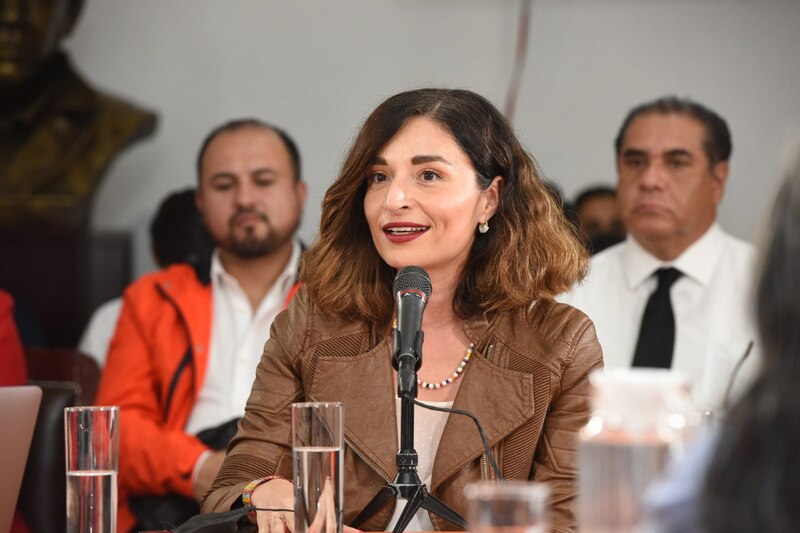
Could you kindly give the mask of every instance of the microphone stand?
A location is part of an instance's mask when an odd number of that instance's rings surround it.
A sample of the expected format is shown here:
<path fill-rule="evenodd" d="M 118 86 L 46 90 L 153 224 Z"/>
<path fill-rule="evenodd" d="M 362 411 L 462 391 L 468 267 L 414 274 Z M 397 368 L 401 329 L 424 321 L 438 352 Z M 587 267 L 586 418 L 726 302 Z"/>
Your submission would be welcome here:
<path fill-rule="evenodd" d="M 421 352 L 423 333 L 419 329 L 414 344 L 414 353 L 400 353 L 397 329 L 393 335 L 393 354 L 392 363 L 398 374 L 398 396 L 401 401 L 401 423 L 400 448 L 396 456 L 396 462 L 398 473 L 393 483 L 383 487 L 356 518 L 352 526 L 357 528 L 387 504 L 398 497 L 408 500 L 394 528 L 392 533 L 403 533 L 411 519 L 420 508 L 427 510 L 467 530 L 468 526 L 465 519 L 428 491 L 427 487 L 420 479 L 417 472 L 418 455 L 414 447 L 414 400 L 418 395 L 417 373 L 422 361 Z"/>

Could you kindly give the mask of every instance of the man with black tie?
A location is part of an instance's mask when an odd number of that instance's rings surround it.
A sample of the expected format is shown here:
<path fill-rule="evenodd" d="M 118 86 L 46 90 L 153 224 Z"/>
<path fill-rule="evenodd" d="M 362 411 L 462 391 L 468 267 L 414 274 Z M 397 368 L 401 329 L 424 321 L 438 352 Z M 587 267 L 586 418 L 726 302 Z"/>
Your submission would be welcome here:
<path fill-rule="evenodd" d="M 731 140 L 726 122 L 713 111 L 695 102 L 668 96 L 632 109 L 623 123 L 615 142 L 618 173 L 618 205 L 629 232 L 627 239 L 593 257 L 588 278 L 559 299 L 583 310 L 594 320 L 607 368 L 636 366 L 674 369 L 689 378 L 697 407 L 721 409 L 732 381 L 740 385 L 753 366 L 755 333 L 749 301 L 756 255 L 752 246 L 723 232 L 715 220 L 728 176 Z"/>

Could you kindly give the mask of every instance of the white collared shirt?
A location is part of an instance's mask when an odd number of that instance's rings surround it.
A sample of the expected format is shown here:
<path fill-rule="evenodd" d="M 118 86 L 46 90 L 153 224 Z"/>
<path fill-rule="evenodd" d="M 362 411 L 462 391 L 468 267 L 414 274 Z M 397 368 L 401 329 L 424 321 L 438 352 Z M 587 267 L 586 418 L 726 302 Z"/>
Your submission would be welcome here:
<path fill-rule="evenodd" d="M 632 237 L 594 256 L 587 279 L 557 299 L 583 310 L 594 322 L 607 368 L 631 366 L 645 305 L 658 283 L 652 275 L 658 268 L 672 266 L 684 273 L 671 288 L 671 298 L 676 326 L 672 369 L 683 374 L 689 379 L 697 408 L 720 409 L 727 387 L 738 361 L 742 358 L 750 342 L 757 342 L 752 303 L 756 255 L 752 246 L 725 233 L 714 223 L 705 234 L 673 261 L 664 262 L 649 253 Z M 735 378 L 735 384 L 738 391 L 756 368 L 754 361 L 758 360 L 756 346 Z"/>
<path fill-rule="evenodd" d="M 272 321 L 284 307 L 286 299 L 295 282 L 301 251 L 299 243 L 295 240 L 290 260 L 254 312 L 246 295 L 236 279 L 224 270 L 217 250 L 213 253 L 211 265 L 212 305 L 213 318 L 211 331 L 209 359 L 204 382 L 185 428 L 186 432 L 192 434 L 242 416 L 255 376 L 256 368 L 261 358 L 264 345 L 268 339 Z"/>
<path fill-rule="evenodd" d="M 111 341 L 113 337 L 118 319 L 121 313 L 123 299 L 119 297 L 104 303 L 94 311 L 79 341 L 78 350 L 94 358 L 101 369 L 103 368 Z"/>

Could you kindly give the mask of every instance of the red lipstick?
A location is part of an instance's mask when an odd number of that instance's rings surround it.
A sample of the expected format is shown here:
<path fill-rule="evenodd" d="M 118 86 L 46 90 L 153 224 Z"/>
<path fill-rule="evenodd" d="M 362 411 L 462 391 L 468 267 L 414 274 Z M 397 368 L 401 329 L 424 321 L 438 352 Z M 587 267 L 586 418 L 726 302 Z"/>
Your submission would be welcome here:
<path fill-rule="evenodd" d="M 430 226 L 427 226 L 411 222 L 393 222 L 384 225 L 382 229 L 387 238 L 390 242 L 399 244 L 409 242 L 414 240 L 427 232 Z"/>

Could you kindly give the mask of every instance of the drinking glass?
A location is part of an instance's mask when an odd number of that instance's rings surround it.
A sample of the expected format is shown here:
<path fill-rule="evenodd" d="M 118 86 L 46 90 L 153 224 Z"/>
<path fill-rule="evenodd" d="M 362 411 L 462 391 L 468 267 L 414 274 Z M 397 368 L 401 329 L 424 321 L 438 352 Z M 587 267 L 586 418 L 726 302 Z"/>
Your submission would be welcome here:
<path fill-rule="evenodd" d="M 468 485 L 465 489 L 468 505 L 468 521 L 471 533 L 546 533 L 548 525 L 548 509 L 550 490 L 546 484 L 531 482 L 512 482 L 510 483 L 480 483 Z"/>
<path fill-rule="evenodd" d="M 343 468 L 343 438 L 344 416 L 342 404 L 337 402 L 326 403 L 318 402 L 292 403 L 293 466 L 295 497 L 295 533 L 304 533 L 308 530 L 326 533 L 342 533 L 342 509 L 343 481 L 341 476 Z"/>
<path fill-rule="evenodd" d="M 119 406 L 107 407 L 85 406 L 65 408 L 66 471 L 67 491 L 67 533 L 115 533 L 117 513 L 117 486 L 119 435 Z"/>

